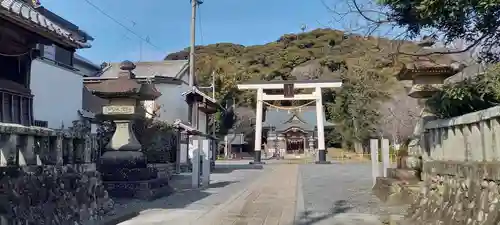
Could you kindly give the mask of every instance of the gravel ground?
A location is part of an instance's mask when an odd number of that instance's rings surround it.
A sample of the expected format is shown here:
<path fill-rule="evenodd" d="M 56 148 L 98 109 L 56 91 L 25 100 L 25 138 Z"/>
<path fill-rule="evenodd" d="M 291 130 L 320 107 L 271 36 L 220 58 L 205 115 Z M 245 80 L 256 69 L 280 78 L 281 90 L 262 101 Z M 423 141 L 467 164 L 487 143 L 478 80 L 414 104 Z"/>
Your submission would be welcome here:
<path fill-rule="evenodd" d="M 316 165 L 312 164 L 301 165 L 300 169 L 302 196 L 304 204 L 302 211 L 302 216 L 316 217 L 321 216 L 328 220 L 328 217 L 338 216 L 336 214 L 372 214 L 384 218 L 391 214 L 404 214 L 407 207 L 392 207 L 386 206 L 377 199 L 372 193 L 371 189 L 372 185 L 371 172 L 371 167 L 369 163 L 346 163 L 344 164 Z"/>

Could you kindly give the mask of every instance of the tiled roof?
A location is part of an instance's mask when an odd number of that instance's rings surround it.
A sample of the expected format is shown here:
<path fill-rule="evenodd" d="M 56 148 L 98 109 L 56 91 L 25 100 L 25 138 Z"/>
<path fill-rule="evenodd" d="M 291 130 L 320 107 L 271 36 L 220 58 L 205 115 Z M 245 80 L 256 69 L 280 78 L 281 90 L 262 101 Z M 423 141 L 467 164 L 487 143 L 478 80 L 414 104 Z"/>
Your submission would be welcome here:
<path fill-rule="evenodd" d="M 136 68 L 134 69 L 134 73 L 137 78 L 162 77 L 168 77 L 181 79 L 177 76 L 180 76 L 182 72 L 188 68 L 188 60 L 164 60 L 166 61 L 146 62 L 135 62 Z M 120 70 L 120 63 L 110 63 L 103 71 L 100 77 L 103 78 L 116 78 L 118 73 Z"/>
<path fill-rule="evenodd" d="M 71 46 L 77 48 L 86 48 L 91 46 L 73 38 L 71 32 L 63 28 L 59 25 L 48 19 L 31 6 L 31 5 L 20 0 L 0 0 L 0 17 L 2 17 L 21 24 L 26 26 L 26 28 L 32 31 L 43 35 L 44 31 L 54 35 L 54 38 L 50 38 L 51 40 L 59 42 L 67 46 Z"/>
<path fill-rule="evenodd" d="M 304 130 L 310 131 L 314 130 L 317 124 L 316 117 L 316 111 L 314 106 L 312 107 L 304 107 L 299 111 L 290 111 L 290 113 L 286 110 L 278 110 L 270 108 L 266 110 L 266 114 L 265 121 L 263 124 L 264 127 L 274 127 L 278 131 L 282 131 L 286 130 L 291 127 L 298 127 Z M 335 125 L 325 120 L 327 119 L 325 117 L 324 122 L 325 127 Z M 297 119 L 292 118 L 296 117 Z"/>
<path fill-rule="evenodd" d="M 196 87 L 193 87 L 192 89 L 186 92 L 182 93 L 182 96 L 186 96 L 190 94 L 194 94 L 199 95 L 206 99 L 212 103 L 217 103 L 217 101 L 211 97 L 201 91 Z"/>

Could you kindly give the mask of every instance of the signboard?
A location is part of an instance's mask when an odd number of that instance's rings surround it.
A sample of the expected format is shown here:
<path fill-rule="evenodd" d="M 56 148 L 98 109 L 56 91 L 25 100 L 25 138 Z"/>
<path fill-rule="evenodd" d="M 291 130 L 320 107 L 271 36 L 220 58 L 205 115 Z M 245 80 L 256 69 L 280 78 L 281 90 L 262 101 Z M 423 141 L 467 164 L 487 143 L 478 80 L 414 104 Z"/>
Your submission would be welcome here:
<path fill-rule="evenodd" d="M 294 84 L 292 83 L 290 84 L 284 84 L 284 97 L 287 98 L 293 98 L 294 96 Z"/>
<path fill-rule="evenodd" d="M 110 105 L 112 106 L 104 106 L 103 109 L 103 114 L 107 115 L 126 114 L 134 114 L 135 112 L 135 106 L 114 106 Z"/>
<path fill-rule="evenodd" d="M 54 45 L 43 45 L 43 57 L 51 60 L 55 61 L 55 59 L 56 49 Z"/>

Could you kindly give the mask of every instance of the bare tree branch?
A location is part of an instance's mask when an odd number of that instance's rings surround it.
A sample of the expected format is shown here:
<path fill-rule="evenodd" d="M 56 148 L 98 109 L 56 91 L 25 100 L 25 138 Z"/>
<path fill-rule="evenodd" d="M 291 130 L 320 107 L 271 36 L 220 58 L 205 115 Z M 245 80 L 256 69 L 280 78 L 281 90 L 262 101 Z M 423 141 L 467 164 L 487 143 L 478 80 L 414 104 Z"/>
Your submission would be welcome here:
<path fill-rule="evenodd" d="M 367 8 L 363 7 L 358 0 L 345 0 L 344 3 L 336 1 L 334 7 L 330 6 L 325 0 L 320 0 L 325 7 L 333 16 L 335 21 L 345 26 L 346 21 L 354 21 L 345 18 L 350 15 L 363 19 L 367 24 L 353 28 L 351 27 L 345 29 L 351 32 L 356 32 L 363 31 L 365 36 L 371 36 L 377 31 L 381 29 L 381 27 L 386 26 L 390 27 L 388 32 L 381 36 L 385 36 L 390 32 L 394 31 L 398 26 L 396 22 L 391 20 L 387 11 L 380 7 L 380 10 L 375 10 L 376 6 L 371 5 Z M 490 40 L 492 38 L 498 33 L 498 26 L 497 26 L 475 38 L 471 38 L 471 43 L 464 48 L 421 52 L 408 52 L 401 50 L 400 46 L 395 48 L 397 50 L 391 54 L 395 55 L 402 55 L 420 57 L 435 55 L 462 54 L 463 53 L 469 52 L 483 43 Z M 391 39 L 398 39 L 402 36 L 405 36 L 403 40 L 410 40 L 410 36 L 407 32 L 403 32 L 404 35 L 399 34 Z M 337 9 L 346 7 L 347 9 L 343 12 Z M 438 32 L 432 31 L 428 31 L 433 35 Z M 403 41 L 398 43 L 398 45 L 402 45 Z M 377 18 L 370 16 L 375 14 Z M 355 21 L 359 23 L 359 20 L 353 20 Z"/>

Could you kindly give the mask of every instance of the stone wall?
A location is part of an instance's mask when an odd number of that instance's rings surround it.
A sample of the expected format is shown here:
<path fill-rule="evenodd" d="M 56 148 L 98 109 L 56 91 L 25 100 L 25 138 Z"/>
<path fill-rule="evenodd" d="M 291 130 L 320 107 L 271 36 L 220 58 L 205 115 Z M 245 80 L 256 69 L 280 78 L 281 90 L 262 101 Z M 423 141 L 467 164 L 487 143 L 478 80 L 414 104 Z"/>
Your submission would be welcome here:
<path fill-rule="evenodd" d="M 113 202 L 108 196 L 103 186 L 99 175 L 95 168 L 68 166 L 42 166 L 14 167 L 0 167 L 0 224 L 26 224 L 47 225 L 66 224 L 70 225 L 81 224 L 95 224 L 106 214 L 110 212 L 113 208 Z"/>
<path fill-rule="evenodd" d="M 414 198 L 414 202 L 410 208 L 405 222 L 408 224 L 423 225 L 433 224 L 448 225 L 458 225 L 462 224 L 481 225 L 497 225 L 500 221 L 500 162 L 474 162 L 452 161 L 433 161 L 424 163 L 425 184 L 421 191 L 420 195 Z"/>

